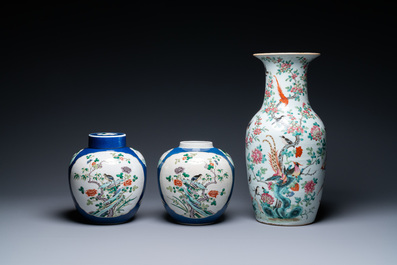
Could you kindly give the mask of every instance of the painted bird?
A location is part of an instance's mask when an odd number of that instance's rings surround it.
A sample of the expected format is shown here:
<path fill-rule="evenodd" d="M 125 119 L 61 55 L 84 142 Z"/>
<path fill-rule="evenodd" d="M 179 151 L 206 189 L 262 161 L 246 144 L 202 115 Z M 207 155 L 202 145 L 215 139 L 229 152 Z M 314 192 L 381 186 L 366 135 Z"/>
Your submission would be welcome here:
<path fill-rule="evenodd" d="M 270 151 L 268 154 L 270 164 L 272 168 L 275 173 L 273 176 L 278 176 L 283 182 L 283 184 L 286 183 L 287 179 L 287 177 L 283 172 L 280 166 L 280 164 L 278 158 L 278 153 L 276 147 L 276 145 L 274 139 L 271 135 L 267 135 L 266 137 L 268 137 L 268 136 L 272 139 L 273 145 L 272 144 L 269 140 L 266 139 L 262 141 L 268 143 L 270 147 Z"/>
<path fill-rule="evenodd" d="M 279 122 L 284 116 L 284 115 L 279 116 L 281 117 L 275 118 L 273 119 L 275 120 L 272 124 L 272 125 Z"/>
<path fill-rule="evenodd" d="M 255 195 L 261 195 L 260 187 L 258 185 L 255 190 Z"/>
<path fill-rule="evenodd" d="M 279 84 L 277 77 L 274 74 L 273 76 L 275 77 L 277 85 L 278 92 L 280 97 L 280 102 L 284 103 L 287 107 L 289 101 L 288 100 L 288 99 L 283 93 Z"/>
<path fill-rule="evenodd" d="M 198 182 L 197 182 L 202 175 L 203 174 L 199 174 L 194 176 L 191 178 L 190 184 L 193 188 L 198 189 L 206 189 L 205 186 Z"/>
<path fill-rule="evenodd" d="M 294 164 L 294 170 L 292 174 L 291 175 L 295 177 L 298 177 L 302 172 L 302 170 L 298 167 L 303 165 L 297 162 L 293 162 Z"/>
<path fill-rule="evenodd" d="M 282 140 L 282 141 L 285 145 L 289 145 L 293 144 L 293 142 L 284 136 L 281 136 Z"/>
<path fill-rule="evenodd" d="M 109 175 L 105 173 L 104 172 L 104 177 L 110 182 L 114 181 L 114 180 L 113 176 Z"/>
<path fill-rule="evenodd" d="M 196 175 L 191 178 L 191 182 L 194 181 L 198 180 L 202 175 L 203 174 L 200 174 Z"/>

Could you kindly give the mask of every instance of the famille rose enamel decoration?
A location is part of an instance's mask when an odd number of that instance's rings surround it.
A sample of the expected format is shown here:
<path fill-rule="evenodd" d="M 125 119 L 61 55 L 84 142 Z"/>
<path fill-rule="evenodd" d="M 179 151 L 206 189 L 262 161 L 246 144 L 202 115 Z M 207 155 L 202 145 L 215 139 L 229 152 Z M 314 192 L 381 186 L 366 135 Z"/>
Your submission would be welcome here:
<path fill-rule="evenodd" d="M 234 180 L 234 167 L 232 159 L 228 154 L 221 150 L 213 147 L 212 142 L 204 141 L 182 141 L 179 147 L 170 150 L 163 154 L 159 161 L 158 170 L 158 179 L 161 196 L 165 207 L 167 211 L 175 221 L 185 224 L 206 224 L 215 222 L 225 211 L 232 193 Z"/>
<path fill-rule="evenodd" d="M 264 63 L 266 70 L 265 94 L 262 107 L 254 116 L 248 126 L 245 139 L 247 172 L 250 192 L 256 218 L 259 222 L 276 225 L 303 225 L 311 223 L 315 220 L 323 190 L 325 174 L 326 158 L 326 134 L 324 124 L 310 106 L 307 87 L 307 71 L 309 62 L 318 56 L 318 53 L 261 53 L 254 55 Z"/>
<path fill-rule="evenodd" d="M 89 147 L 80 151 L 74 155 L 69 168 L 69 178 L 70 188 L 75 205 L 78 211 L 88 220 L 94 223 L 100 223 L 109 224 L 126 222 L 130 220 L 138 210 L 145 187 L 146 177 L 146 168 L 145 161 L 141 153 L 134 149 L 126 147 L 126 135 L 122 133 L 93 133 L 89 135 Z"/>

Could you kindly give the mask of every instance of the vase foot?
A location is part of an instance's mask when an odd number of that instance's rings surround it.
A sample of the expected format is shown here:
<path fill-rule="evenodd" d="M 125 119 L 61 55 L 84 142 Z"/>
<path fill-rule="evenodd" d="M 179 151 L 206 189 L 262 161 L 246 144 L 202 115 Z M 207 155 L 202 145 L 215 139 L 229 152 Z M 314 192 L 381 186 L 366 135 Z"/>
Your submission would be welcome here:
<path fill-rule="evenodd" d="M 304 226 L 312 224 L 314 221 L 315 220 L 305 223 L 299 223 L 295 224 L 291 223 L 282 223 L 285 222 L 297 221 L 300 219 L 294 218 L 292 219 L 274 219 L 274 221 L 278 220 L 277 221 L 277 223 L 275 222 L 263 221 L 263 220 L 256 219 L 257 222 L 268 225 L 279 226 Z"/>

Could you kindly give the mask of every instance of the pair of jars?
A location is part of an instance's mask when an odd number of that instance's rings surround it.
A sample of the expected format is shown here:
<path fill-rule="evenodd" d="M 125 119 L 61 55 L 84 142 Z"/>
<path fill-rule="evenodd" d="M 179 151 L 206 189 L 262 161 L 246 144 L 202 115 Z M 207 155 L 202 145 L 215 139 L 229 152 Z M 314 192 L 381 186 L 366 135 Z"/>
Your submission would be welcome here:
<path fill-rule="evenodd" d="M 69 180 L 72 196 L 76 207 L 79 213 L 92 223 L 110 224 L 121 223 L 131 220 L 137 211 L 144 193 L 146 182 L 146 164 L 144 158 L 140 152 L 126 146 L 126 135 L 122 133 L 90 133 L 88 148 L 81 150 L 73 156 L 69 168 Z M 233 189 L 234 177 L 234 167 L 231 157 L 221 150 L 213 147 L 212 142 L 204 141 L 182 141 L 179 146 L 164 153 L 161 157 L 158 166 L 158 180 L 161 196 L 165 207 L 170 216 L 178 222 L 185 224 L 206 224 L 215 222 L 226 210 Z"/>

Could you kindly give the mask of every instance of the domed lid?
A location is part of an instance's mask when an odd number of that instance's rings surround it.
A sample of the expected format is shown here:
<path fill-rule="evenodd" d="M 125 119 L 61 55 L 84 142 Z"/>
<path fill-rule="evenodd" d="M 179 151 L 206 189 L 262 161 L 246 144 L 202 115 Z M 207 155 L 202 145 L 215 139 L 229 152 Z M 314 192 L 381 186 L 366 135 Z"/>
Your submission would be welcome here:
<path fill-rule="evenodd" d="M 106 132 L 100 132 L 98 133 L 90 133 L 89 136 L 89 148 L 103 149 L 114 148 L 121 148 L 126 146 L 126 134 L 122 133 Z"/>

